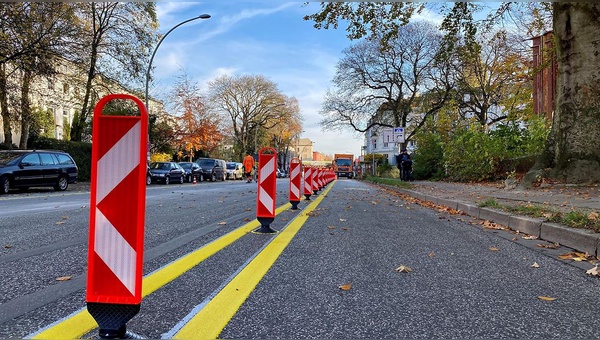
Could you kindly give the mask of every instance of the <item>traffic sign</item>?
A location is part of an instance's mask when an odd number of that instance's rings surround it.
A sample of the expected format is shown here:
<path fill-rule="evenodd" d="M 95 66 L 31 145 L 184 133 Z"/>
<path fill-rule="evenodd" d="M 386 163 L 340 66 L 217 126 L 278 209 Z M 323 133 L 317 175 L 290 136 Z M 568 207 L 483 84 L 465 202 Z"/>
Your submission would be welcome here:
<path fill-rule="evenodd" d="M 404 127 L 395 127 L 393 132 L 394 134 L 394 142 L 399 143 L 404 143 L 405 141 L 405 132 Z"/>

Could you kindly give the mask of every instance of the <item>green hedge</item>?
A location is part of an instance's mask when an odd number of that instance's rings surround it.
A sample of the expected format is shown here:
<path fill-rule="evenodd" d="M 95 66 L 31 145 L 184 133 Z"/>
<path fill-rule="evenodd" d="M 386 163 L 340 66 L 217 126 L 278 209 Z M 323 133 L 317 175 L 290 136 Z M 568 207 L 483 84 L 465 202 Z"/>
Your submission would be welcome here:
<path fill-rule="evenodd" d="M 70 154 L 75 161 L 78 167 L 78 181 L 83 182 L 89 182 L 91 175 L 91 161 L 92 147 L 91 143 L 66 141 L 41 137 L 31 141 L 29 147 L 32 149 L 42 149 L 61 150 Z"/>

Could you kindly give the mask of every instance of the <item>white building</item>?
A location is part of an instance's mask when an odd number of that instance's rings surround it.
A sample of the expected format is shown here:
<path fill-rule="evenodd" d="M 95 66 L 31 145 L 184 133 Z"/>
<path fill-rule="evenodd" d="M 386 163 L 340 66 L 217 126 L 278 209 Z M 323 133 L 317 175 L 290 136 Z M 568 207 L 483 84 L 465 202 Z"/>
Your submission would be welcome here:
<path fill-rule="evenodd" d="M 85 92 L 86 72 L 73 63 L 63 59 L 61 63 L 56 66 L 56 75 L 49 77 L 37 77 L 31 85 L 29 97 L 32 108 L 51 112 L 54 117 L 54 126 L 53 137 L 60 140 L 68 139 L 67 133 L 72 125 L 75 112 L 82 109 L 83 99 Z M 92 103 L 95 105 L 99 98 L 111 93 L 121 93 L 132 94 L 130 90 L 115 81 L 97 74 L 93 87 Z M 20 84 L 20 79 L 9 78 L 8 82 L 12 84 L 15 91 L 12 95 L 13 101 L 9 103 L 11 112 L 18 112 Z M 21 135 L 20 117 L 18 122 L 12 121 L 12 143 L 18 145 Z M 163 112 L 163 103 L 150 98 L 148 108 L 154 112 Z M 5 142 L 4 129 L 0 128 L 0 143 Z M 3 119 L 0 115 L 0 127 L 3 125 Z"/>

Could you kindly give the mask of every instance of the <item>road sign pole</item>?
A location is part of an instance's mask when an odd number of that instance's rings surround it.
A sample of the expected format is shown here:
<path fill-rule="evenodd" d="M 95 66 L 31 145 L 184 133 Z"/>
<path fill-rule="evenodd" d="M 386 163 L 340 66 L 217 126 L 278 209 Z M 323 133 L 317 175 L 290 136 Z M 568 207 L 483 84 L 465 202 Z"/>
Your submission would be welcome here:
<path fill-rule="evenodd" d="M 98 324 L 100 338 L 135 338 L 140 336 L 126 330 L 126 323 L 139 312 L 142 298 L 142 276 L 145 211 L 147 132 L 148 124 L 146 108 L 138 98 L 125 94 L 112 94 L 102 98 L 95 107 L 93 119 L 90 212 L 90 230 L 88 248 L 88 268 L 86 298 L 87 309 Z M 103 109 L 108 102 L 115 99 L 133 100 L 140 111 L 140 116 L 125 116 L 103 115 Z"/>

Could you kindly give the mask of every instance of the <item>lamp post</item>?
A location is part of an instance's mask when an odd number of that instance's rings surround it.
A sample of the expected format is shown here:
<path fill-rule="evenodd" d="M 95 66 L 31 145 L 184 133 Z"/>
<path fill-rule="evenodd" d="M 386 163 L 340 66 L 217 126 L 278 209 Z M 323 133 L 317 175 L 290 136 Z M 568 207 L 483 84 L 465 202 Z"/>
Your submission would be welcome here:
<path fill-rule="evenodd" d="M 211 17 L 209 14 L 202 14 L 198 16 L 181 22 L 173 27 L 160 39 L 153 52 L 150 59 L 146 73 L 145 88 L 145 106 L 148 113 L 149 118 L 149 99 L 148 101 L 149 85 L 150 73 L 153 60 L 158 49 L 165 38 L 174 30 L 180 26 L 194 20 L 201 19 L 207 19 Z M 150 142 L 150 137 L 148 134 L 148 145 Z M 149 148 L 148 150 L 148 161 L 149 159 Z"/>

